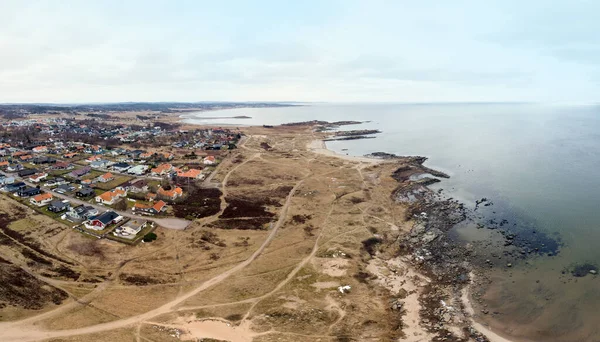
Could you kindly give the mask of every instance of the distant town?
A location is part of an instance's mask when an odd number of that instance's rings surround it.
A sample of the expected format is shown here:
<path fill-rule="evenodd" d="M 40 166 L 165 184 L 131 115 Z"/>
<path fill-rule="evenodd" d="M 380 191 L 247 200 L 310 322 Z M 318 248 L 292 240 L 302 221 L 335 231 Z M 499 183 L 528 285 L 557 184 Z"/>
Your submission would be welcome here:
<path fill-rule="evenodd" d="M 175 121 L 160 122 L 157 117 L 173 110 L 164 110 L 160 104 L 119 104 L 119 105 L 77 106 L 77 117 L 71 118 L 73 107 L 15 105 L 1 106 L 0 112 L 5 118 L 0 126 L 0 190 L 5 195 L 74 228 L 82 233 L 99 238 L 107 238 L 126 243 L 134 243 L 150 236 L 157 224 L 167 228 L 184 229 L 195 216 L 185 204 L 186 198 L 200 187 L 218 187 L 210 182 L 211 174 L 230 150 L 235 149 L 242 136 L 238 129 L 224 128 L 199 128 L 185 129 Z M 140 109 L 128 118 L 112 114 L 110 110 L 132 109 Z M 196 109 L 231 108 L 242 104 L 213 104 L 202 107 L 195 104 Z M 174 106 L 179 110 L 189 110 L 190 106 Z M 82 108 L 89 112 L 80 115 Z M 160 112 L 146 112 L 157 108 Z M 114 116 L 119 120 L 110 120 Z"/>

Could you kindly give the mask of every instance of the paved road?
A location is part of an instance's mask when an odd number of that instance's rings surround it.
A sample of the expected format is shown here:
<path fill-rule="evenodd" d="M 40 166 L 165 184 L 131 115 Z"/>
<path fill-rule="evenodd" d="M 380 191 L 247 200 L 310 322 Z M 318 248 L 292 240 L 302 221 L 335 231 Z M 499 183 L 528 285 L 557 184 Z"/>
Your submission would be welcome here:
<path fill-rule="evenodd" d="M 40 187 L 46 192 L 51 193 L 55 197 L 69 200 L 73 204 L 82 204 L 91 206 L 102 212 L 109 210 L 113 210 L 123 217 L 153 221 L 158 225 L 167 229 L 180 230 L 186 229 L 191 223 L 191 221 L 178 218 L 155 218 L 147 216 L 136 215 L 130 212 L 118 211 L 111 208 L 94 203 L 92 203 L 73 197 L 57 193 L 46 187 Z M 24 183 L 30 186 L 35 187 L 39 185 L 22 179 Z M 0 173 L 7 175 L 3 172 Z"/>

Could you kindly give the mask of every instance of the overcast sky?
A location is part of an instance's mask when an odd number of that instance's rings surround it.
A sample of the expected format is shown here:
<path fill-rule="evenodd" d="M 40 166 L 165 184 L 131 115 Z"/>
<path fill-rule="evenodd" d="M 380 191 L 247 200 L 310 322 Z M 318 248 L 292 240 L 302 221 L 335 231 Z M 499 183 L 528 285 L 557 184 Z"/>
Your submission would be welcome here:
<path fill-rule="evenodd" d="M 326 1 L 176 1 L 129 0 L 109 1 L 53 1 L 1 0 L 0 5 L 0 102 L 212 101 L 444 102 L 464 101 L 596 102 L 600 91 L 600 1 L 501 0 L 497 1 L 373 1 Z"/>

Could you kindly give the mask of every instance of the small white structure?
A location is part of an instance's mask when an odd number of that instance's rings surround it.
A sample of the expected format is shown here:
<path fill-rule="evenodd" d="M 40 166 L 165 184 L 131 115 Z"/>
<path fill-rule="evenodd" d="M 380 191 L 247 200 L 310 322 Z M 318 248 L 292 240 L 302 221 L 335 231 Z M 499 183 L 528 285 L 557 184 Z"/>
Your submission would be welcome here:
<path fill-rule="evenodd" d="M 351 286 L 349 285 L 343 285 L 345 286 L 340 286 L 338 287 L 338 291 L 343 294 L 350 292 L 351 288 Z"/>
<path fill-rule="evenodd" d="M 137 165 L 133 167 L 132 167 L 127 170 L 128 173 L 131 174 L 139 176 L 144 174 L 148 169 L 149 167 L 146 165 Z"/>

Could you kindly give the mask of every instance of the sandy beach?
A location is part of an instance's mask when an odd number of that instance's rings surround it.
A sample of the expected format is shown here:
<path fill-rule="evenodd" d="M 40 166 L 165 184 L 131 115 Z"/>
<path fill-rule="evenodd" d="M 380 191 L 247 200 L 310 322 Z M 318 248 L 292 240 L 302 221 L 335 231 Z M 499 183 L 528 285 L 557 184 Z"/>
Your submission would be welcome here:
<path fill-rule="evenodd" d="M 364 157 L 347 155 L 341 154 L 334 151 L 328 149 L 325 142 L 322 140 L 314 140 L 308 144 L 307 148 L 311 151 L 318 154 L 335 157 L 350 161 L 366 163 L 372 164 L 376 164 L 384 162 L 384 160 L 375 158 Z"/>

